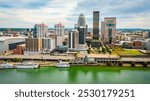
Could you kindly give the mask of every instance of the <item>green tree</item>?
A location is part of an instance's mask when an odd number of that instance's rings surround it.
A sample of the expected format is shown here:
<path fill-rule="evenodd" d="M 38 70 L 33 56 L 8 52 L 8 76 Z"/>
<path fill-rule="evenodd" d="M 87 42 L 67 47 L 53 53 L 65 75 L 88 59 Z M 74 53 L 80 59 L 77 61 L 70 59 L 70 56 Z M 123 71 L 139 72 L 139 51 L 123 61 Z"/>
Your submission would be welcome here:
<path fill-rule="evenodd" d="M 15 58 L 14 57 L 13 62 L 22 62 L 22 59 L 20 58 Z"/>

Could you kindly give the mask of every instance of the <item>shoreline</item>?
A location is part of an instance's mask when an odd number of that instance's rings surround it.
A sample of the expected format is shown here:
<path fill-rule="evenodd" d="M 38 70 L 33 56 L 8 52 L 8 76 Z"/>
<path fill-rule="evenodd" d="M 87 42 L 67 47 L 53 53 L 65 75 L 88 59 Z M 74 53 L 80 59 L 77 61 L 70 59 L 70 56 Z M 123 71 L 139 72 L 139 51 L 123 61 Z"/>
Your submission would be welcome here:
<path fill-rule="evenodd" d="M 70 67 L 68 68 L 74 68 L 78 67 L 82 68 L 83 67 L 94 68 L 95 67 L 102 68 L 106 67 L 104 68 L 150 68 L 150 67 L 149 63 L 148 65 L 144 67 L 142 64 L 135 64 L 133 65 L 135 66 L 131 66 L 134 64 L 128 64 L 119 65 L 115 65 L 101 64 L 70 64 Z M 34 68 L 32 69 L 37 69 L 51 67 L 53 67 L 58 68 L 54 66 L 57 64 L 55 63 L 57 62 L 39 62 L 41 63 L 37 62 L 34 61 L 33 63 L 35 63 L 39 65 L 39 67 L 38 68 Z M 0 70 L 7 69 L 21 69 L 19 68 L 14 68 L 16 67 L 10 68 L 4 68 L 0 67 Z M 22 62 L 7 62 L 7 63 L 15 65 L 15 64 L 20 63 Z"/>
<path fill-rule="evenodd" d="M 58 68 L 54 66 L 42 66 L 38 68 L 0 68 L 0 70 L 12 70 L 10 69 L 14 70 L 13 69 L 19 70 L 24 69 L 24 70 L 29 69 L 34 69 L 35 70 L 47 68 L 51 68 L 64 69 L 68 69 L 72 68 L 77 69 L 102 69 L 113 70 L 117 69 L 121 70 L 128 69 L 126 70 L 130 69 L 128 70 L 132 69 L 132 70 L 136 69 L 134 70 L 138 69 L 142 70 L 147 69 L 145 70 L 150 70 L 150 67 L 146 67 L 138 66 L 134 67 L 128 66 L 105 66 L 93 65 L 95 66 L 91 65 L 93 66 L 89 65 L 72 65 L 68 68 Z"/>

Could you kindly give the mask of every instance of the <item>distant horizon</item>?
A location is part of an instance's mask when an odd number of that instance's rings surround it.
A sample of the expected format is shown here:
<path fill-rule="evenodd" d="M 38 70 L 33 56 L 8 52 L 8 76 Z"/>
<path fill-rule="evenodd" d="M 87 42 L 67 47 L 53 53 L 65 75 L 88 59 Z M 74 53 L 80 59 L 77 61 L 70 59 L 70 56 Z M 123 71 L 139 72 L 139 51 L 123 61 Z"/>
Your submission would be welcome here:
<path fill-rule="evenodd" d="M 0 29 L 18 29 L 16 28 L 20 29 L 24 29 L 33 28 L 35 27 L 0 27 Z M 150 29 L 150 28 L 115 28 L 118 29 Z M 65 27 L 65 29 L 75 29 L 72 27 L 73 28 L 69 27 Z M 54 29 L 54 27 L 48 27 L 48 29 Z M 90 29 L 94 29 L 92 28 L 87 28 Z M 100 29 L 101 29 L 101 28 L 100 27 Z"/>
<path fill-rule="evenodd" d="M 24 28 L 26 29 L 31 28 L 35 28 L 33 27 L 0 27 L 0 29 L 5 29 L 9 28 L 12 29 L 10 28 L 14 29 L 19 28 L 19 29 Z M 150 28 L 115 28 L 118 29 L 150 29 Z M 65 29 L 75 29 L 72 27 L 65 27 Z M 49 30 L 50 28 L 53 29 L 56 27 L 48 27 Z M 90 29 L 94 29 L 92 28 L 87 28 Z M 100 27 L 99 29 L 101 29 Z"/>

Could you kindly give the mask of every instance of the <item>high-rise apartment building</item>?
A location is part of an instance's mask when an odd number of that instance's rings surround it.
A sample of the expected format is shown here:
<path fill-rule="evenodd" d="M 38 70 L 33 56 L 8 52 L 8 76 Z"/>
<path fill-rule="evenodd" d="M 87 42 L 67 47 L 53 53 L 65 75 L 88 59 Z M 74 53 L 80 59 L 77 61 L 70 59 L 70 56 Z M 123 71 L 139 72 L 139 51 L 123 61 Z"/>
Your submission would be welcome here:
<path fill-rule="evenodd" d="M 48 26 L 45 24 L 35 24 L 34 29 L 33 37 L 35 38 L 39 38 L 46 37 L 46 35 L 48 32 Z"/>
<path fill-rule="evenodd" d="M 70 31 L 68 36 L 69 40 L 68 41 L 68 45 L 69 49 L 74 49 L 78 48 L 79 40 L 79 34 L 77 30 L 74 30 Z"/>
<path fill-rule="evenodd" d="M 60 23 L 58 24 L 56 24 L 55 27 L 55 33 L 57 37 L 56 40 L 56 46 L 63 45 L 63 42 L 65 38 L 64 34 L 65 36 L 64 32 L 65 34 L 64 26 Z"/>
<path fill-rule="evenodd" d="M 115 42 L 116 42 L 116 17 L 106 17 L 105 19 L 104 17 L 104 22 L 102 22 L 102 27 L 101 25 L 102 29 L 102 33 L 101 31 L 102 35 L 102 38 L 105 44 L 106 43 L 111 44 Z"/>
<path fill-rule="evenodd" d="M 93 39 L 95 40 L 99 40 L 99 11 L 94 11 L 93 14 Z"/>
<path fill-rule="evenodd" d="M 65 33 L 64 28 L 64 26 L 60 23 L 56 24 L 55 25 L 55 34 L 58 36 L 64 36 L 64 31 Z"/>
<path fill-rule="evenodd" d="M 35 24 L 34 29 L 33 38 L 31 37 L 25 39 L 26 48 L 24 54 L 38 54 L 48 52 L 48 53 L 53 50 L 56 46 L 55 41 L 57 41 L 53 38 L 51 38 L 47 37 L 48 33 L 48 26 L 44 24 Z"/>

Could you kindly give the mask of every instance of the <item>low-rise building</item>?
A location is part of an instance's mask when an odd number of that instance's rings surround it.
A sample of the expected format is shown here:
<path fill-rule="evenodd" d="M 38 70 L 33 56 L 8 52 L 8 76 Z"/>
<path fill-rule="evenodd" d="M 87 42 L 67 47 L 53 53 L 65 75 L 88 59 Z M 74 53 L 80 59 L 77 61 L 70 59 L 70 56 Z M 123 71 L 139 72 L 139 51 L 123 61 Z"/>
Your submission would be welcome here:
<path fill-rule="evenodd" d="M 123 48 L 132 49 L 133 49 L 134 46 L 132 41 L 124 41 L 123 45 L 122 46 Z"/>
<path fill-rule="evenodd" d="M 16 49 L 13 50 L 14 55 L 15 54 L 18 54 L 23 55 L 25 50 L 25 44 L 20 44 L 22 45 L 18 45 Z"/>
<path fill-rule="evenodd" d="M 80 56 L 81 60 L 85 60 L 85 57 L 87 57 L 89 61 L 90 62 L 94 60 L 96 64 L 97 62 L 98 64 L 101 63 L 111 62 L 112 63 L 117 63 L 119 60 L 120 59 L 119 56 L 106 54 L 87 54 L 89 55 L 84 56 L 86 55 L 82 55 Z M 87 62 L 88 62 L 88 61 L 87 60 Z"/>
<path fill-rule="evenodd" d="M 134 40 L 136 41 L 133 41 L 134 47 L 134 49 L 141 49 L 142 45 L 142 41 L 138 40 Z"/>
<path fill-rule="evenodd" d="M 44 53 L 48 52 L 48 53 L 54 49 L 55 47 L 55 39 L 51 38 L 26 38 L 25 41 L 26 46 L 26 50 L 25 50 L 24 54 L 37 54 Z"/>
<path fill-rule="evenodd" d="M 2 36 L 1 38 L 0 36 L 0 52 L 4 52 L 9 50 L 13 50 L 17 48 L 18 45 L 26 43 L 25 42 L 25 37 L 6 37 Z"/>
<path fill-rule="evenodd" d="M 148 39 L 142 42 L 142 49 L 149 51 L 150 51 L 150 39 Z"/>

